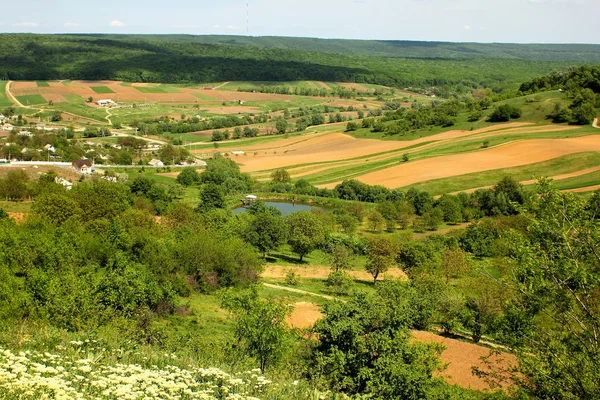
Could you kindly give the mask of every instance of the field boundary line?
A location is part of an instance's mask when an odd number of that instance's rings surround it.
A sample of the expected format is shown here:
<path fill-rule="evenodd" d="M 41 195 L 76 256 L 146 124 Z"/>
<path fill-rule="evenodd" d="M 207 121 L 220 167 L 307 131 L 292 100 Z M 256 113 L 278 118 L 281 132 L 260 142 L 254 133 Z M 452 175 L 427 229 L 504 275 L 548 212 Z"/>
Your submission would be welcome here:
<path fill-rule="evenodd" d="M 30 107 L 26 107 L 16 99 L 16 97 L 12 95 L 12 94 L 10 91 L 10 87 L 13 82 L 14 81 L 8 81 L 5 87 L 5 92 L 8 98 L 14 103 L 16 103 L 17 106 L 25 108 L 29 108 Z"/>

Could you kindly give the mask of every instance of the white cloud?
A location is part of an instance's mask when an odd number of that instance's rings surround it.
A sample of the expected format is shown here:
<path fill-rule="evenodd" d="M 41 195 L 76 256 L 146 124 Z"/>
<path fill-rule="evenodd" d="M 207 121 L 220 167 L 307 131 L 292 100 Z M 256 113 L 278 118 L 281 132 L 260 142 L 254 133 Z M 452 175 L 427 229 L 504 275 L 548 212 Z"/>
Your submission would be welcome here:
<path fill-rule="evenodd" d="M 465 25 L 464 28 L 464 30 L 471 30 L 471 26 L 469 25 Z"/>
<path fill-rule="evenodd" d="M 70 22 L 66 22 L 65 24 L 64 22 L 64 27 L 67 28 L 76 28 L 80 26 L 79 24 Z"/>
<path fill-rule="evenodd" d="M 13 23 L 12 26 L 15 27 L 31 27 L 29 28 L 37 27 L 40 25 L 34 22 L 21 22 L 19 23 Z"/>
<path fill-rule="evenodd" d="M 124 23 L 118 20 L 114 20 L 110 22 L 110 25 L 114 27 L 124 27 L 125 25 Z"/>

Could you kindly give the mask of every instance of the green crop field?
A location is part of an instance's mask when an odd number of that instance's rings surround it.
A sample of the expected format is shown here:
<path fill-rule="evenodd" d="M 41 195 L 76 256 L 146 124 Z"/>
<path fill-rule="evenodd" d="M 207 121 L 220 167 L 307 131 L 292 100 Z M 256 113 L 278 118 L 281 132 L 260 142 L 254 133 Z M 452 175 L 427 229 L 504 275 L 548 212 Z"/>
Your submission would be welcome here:
<path fill-rule="evenodd" d="M 90 90 L 91 88 L 95 93 L 102 94 L 110 94 L 115 93 L 113 90 L 108 87 L 104 86 L 90 86 Z"/>
<path fill-rule="evenodd" d="M 16 96 L 14 97 L 22 104 L 26 106 L 29 105 L 35 105 L 44 104 L 48 102 L 40 95 L 36 94 L 32 95 Z"/>
<path fill-rule="evenodd" d="M 56 103 L 51 107 L 60 111 L 69 112 L 83 117 L 90 118 L 99 122 L 106 122 L 105 116 L 107 115 L 105 110 L 92 107 L 87 105 L 85 101 L 81 96 L 73 94 L 66 95 L 62 95 L 69 101 L 65 102 Z"/>
<path fill-rule="evenodd" d="M 7 82 L 5 81 L 0 81 L 0 106 L 9 106 L 13 105 L 13 104 L 7 96 L 5 90 Z"/>
<path fill-rule="evenodd" d="M 38 87 L 48 87 L 50 86 L 48 82 L 44 81 L 36 81 L 37 88 Z"/>
<path fill-rule="evenodd" d="M 149 87 L 141 86 L 135 86 L 135 89 L 142 93 L 153 94 L 161 94 L 176 93 L 180 93 L 180 91 L 176 88 L 172 86 L 165 85 L 161 85 L 159 86 L 147 86 Z"/>

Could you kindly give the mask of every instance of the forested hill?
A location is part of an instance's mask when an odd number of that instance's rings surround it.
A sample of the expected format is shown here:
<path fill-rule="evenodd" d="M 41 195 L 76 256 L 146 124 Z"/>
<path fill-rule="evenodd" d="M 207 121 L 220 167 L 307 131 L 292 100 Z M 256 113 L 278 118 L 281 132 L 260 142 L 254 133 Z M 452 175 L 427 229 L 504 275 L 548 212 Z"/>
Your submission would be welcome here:
<path fill-rule="evenodd" d="M 518 59 L 482 58 L 460 59 L 394 58 L 373 57 L 325 52 L 249 46 L 177 42 L 168 41 L 179 36 L 144 36 L 145 40 L 139 35 L 111 37 L 17 34 L 0 34 L 0 79 L 26 80 L 77 79 L 106 79 L 136 82 L 195 83 L 227 81 L 286 81 L 309 80 L 371 83 L 402 88 L 443 88 L 448 91 L 463 93 L 478 87 L 489 87 L 498 92 L 507 89 L 516 90 L 522 82 L 548 73 L 584 63 L 576 60 L 548 61 Z"/>
<path fill-rule="evenodd" d="M 175 43 L 194 43 L 223 45 L 246 46 L 326 52 L 351 55 L 393 58 L 454 59 L 492 58 L 549 61 L 565 61 L 595 63 L 600 62 L 600 45 L 594 44 L 519 44 L 497 43 L 463 43 L 416 41 L 370 40 L 326 39 L 264 36 L 260 37 L 242 36 L 208 35 L 82 35 L 89 37 L 147 40 Z"/>

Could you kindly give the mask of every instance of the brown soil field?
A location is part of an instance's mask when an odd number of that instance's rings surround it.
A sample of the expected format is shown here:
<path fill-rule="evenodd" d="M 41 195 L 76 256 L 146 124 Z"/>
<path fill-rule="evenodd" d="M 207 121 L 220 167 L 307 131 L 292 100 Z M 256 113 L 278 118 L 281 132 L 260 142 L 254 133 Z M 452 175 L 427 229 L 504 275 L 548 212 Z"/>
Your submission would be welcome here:
<path fill-rule="evenodd" d="M 11 91 L 13 90 L 17 90 L 29 88 L 37 88 L 37 84 L 38 83 L 34 82 L 33 82 L 13 81 L 11 85 Z"/>
<path fill-rule="evenodd" d="M 322 315 L 320 311 L 320 307 L 312 303 L 306 302 L 299 302 L 294 304 L 293 303 L 294 309 L 290 316 L 286 318 L 286 321 L 290 327 L 295 328 L 303 329 L 312 327 L 316 321 L 322 317 Z"/>
<path fill-rule="evenodd" d="M 360 176 L 358 180 L 373 185 L 378 184 L 393 188 L 405 186 L 418 182 L 483 171 L 518 166 L 540 162 L 570 154 L 588 151 L 600 151 L 600 136 L 585 136 L 584 137 L 561 139 L 546 139 L 519 141 L 513 142 L 490 149 L 469 153 L 445 156 L 411 162 Z M 336 185 L 331 183 L 327 187 Z"/>
<path fill-rule="evenodd" d="M 322 161 L 340 161 L 376 153 L 398 150 L 424 142 L 449 140 L 489 132 L 496 130 L 522 126 L 527 125 L 522 123 L 511 123 L 492 126 L 472 131 L 457 130 L 449 131 L 433 136 L 421 138 L 409 141 L 384 141 L 373 139 L 356 139 L 340 132 L 315 134 L 310 136 L 303 136 L 301 140 L 297 138 L 284 139 L 272 144 L 261 144 L 245 146 L 240 142 L 239 149 L 251 154 L 258 151 L 258 155 L 250 159 L 244 160 L 244 164 L 241 168 L 243 172 L 254 172 L 264 170 Z M 380 159 L 388 158 L 395 155 L 382 155 Z M 345 124 L 340 124 L 340 131 L 344 129 Z M 419 150 L 425 149 L 424 145 Z"/>
<path fill-rule="evenodd" d="M 42 94 L 43 98 L 48 101 L 53 101 L 54 103 L 67 102 L 67 101 L 68 100 L 59 94 L 54 93 L 50 94 Z"/>
<path fill-rule="evenodd" d="M 295 272 L 299 278 L 320 279 L 326 279 L 331 271 L 330 267 L 324 266 L 308 266 L 304 267 L 300 266 L 285 266 L 267 265 L 261 275 L 263 278 L 278 279 L 285 279 L 287 272 L 291 270 Z M 397 278 L 407 279 L 407 277 L 403 270 L 399 268 L 392 268 L 387 272 L 379 276 L 377 280 L 390 279 L 399 279 Z M 350 270 L 348 272 L 354 279 L 364 281 L 372 282 L 374 277 L 366 271 Z"/>
<path fill-rule="evenodd" d="M 441 373 L 449 383 L 458 385 L 462 387 L 477 390 L 489 389 L 489 385 L 482 379 L 472 374 L 472 368 L 476 366 L 484 370 L 487 369 L 480 358 L 490 355 L 490 349 L 474 344 L 440 336 L 429 332 L 419 331 L 412 331 L 416 341 L 442 343 L 447 349 L 442 353 L 441 358 L 444 363 L 448 363 L 447 369 Z M 492 356 L 490 361 L 503 365 L 505 367 L 516 364 L 516 359 L 512 354 L 502 353 L 501 356 Z"/>
<path fill-rule="evenodd" d="M 317 81 L 317 84 L 323 88 L 327 90 L 331 90 L 331 87 L 327 84 L 326 83 L 321 81 Z"/>

